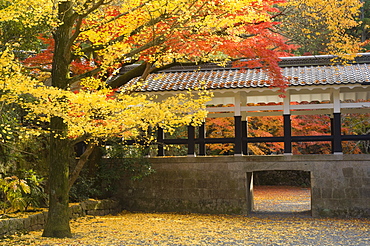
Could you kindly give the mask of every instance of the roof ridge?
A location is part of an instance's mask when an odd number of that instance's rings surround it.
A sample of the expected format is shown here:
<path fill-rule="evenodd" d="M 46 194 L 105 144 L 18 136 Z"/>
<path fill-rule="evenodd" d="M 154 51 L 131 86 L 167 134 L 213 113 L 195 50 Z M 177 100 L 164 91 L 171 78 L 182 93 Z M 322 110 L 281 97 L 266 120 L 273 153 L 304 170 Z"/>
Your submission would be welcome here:
<path fill-rule="evenodd" d="M 340 65 L 344 63 L 351 64 L 370 63 L 370 53 L 358 53 L 354 61 L 350 61 L 344 62 L 344 59 L 340 59 L 338 56 L 332 55 L 324 55 L 302 56 L 280 57 L 281 61 L 279 63 L 279 67 L 295 67 L 312 66 L 335 65 Z M 180 65 L 176 66 L 160 71 L 161 72 L 189 71 L 213 70 L 234 69 L 241 69 L 237 67 L 233 67 L 231 62 L 227 62 L 226 66 L 221 66 L 216 63 L 207 63 L 196 65 L 189 65 L 191 66 L 184 65 Z"/>
<path fill-rule="evenodd" d="M 283 68 L 286 67 L 296 67 L 315 66 L 342 65 L 344 60 L 339 58 L 339 56 L 331 55 L 313 55 L 311 56 L 298 56 L 284 57 L 280 57 L 281 61 L 279 62 L 279 66 Z M 172 72 L 182 72 L 187 71 L 191 72 L 196 71 L 204 71 L 217 70 L 234 69 L 238 70 L 241 68 L 232 66 L 232 62 L 228 62 L 225 66 L 221 66 L 216 63 L 201 63 L 197 65 L 177 65 L 160 71 L 157 73 Z M 357 64 L 370 63 L 370 53 L 358 53 L 354 61 L 347 61 L 346 64 Z M 136 66 L 139 66 L 139 64 L 133 64 L 121 68 L 121 74 L 131 69 Z M 245 62 L 246 60 L 240 60 Z"/>
<path fill-rule="evenodd" d="M 334 55 L 321 55 L 303 56 L 281 57 L 281 62 L 280 60 L 279 64 L 281 67 L 292 66 L 309 66 L 332 65 L 340 65 L 344 63 L 354 64 L 363 63 L 370 63 L 370 53 L 358 53 L 354 60 L 350 61 L 343 59 L 338 56 Z"/>

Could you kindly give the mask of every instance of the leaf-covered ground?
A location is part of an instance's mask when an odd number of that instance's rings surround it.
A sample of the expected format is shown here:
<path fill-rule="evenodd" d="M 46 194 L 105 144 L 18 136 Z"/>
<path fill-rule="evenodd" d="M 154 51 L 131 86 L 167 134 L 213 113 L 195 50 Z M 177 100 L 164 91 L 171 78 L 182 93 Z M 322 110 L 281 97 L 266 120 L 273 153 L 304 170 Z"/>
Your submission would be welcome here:
<path fill-rule="evenodd" d="M 90 217 L 81 218 L 71 223 L 74 237 L 67 239 L 53 239 L 41 237 L 41 231 L 31 232 L 20 237 L 15 237 L 3 240 L 0 245 L 125 245 L 365 245 L 370 245 L 370 219 L 320 219 L 312 218 L 306 213 L 278 213 L 272 209 L 255 212 L 250 216 L 183 214 L 166 213 L 162 214 L 150 213 L 134 213 L 124 212 L 116 216 Z M 262 200 L 273 205 L 272 199 L 259 195 L 256 188 L 257 207 Z M 271 191 L 265 190 L 260 193 L 270 197 L 282 196 Z M 294 201 L 295 198 L 287 196 L 285 201 Z M 296 197 L 297 193 L 292 192 L 290 196 Z M 301 193 L 308 192 L 303 189 Z M 297 199 L 302 203 L 302 199 Z"/>
<path fill-rule="evenodd" d="M 311 192 L 310 188 L 306 188 L 287 186 L 254 186 L 254 210 L 261 212 L 306 212 L 311 210 Z"/>

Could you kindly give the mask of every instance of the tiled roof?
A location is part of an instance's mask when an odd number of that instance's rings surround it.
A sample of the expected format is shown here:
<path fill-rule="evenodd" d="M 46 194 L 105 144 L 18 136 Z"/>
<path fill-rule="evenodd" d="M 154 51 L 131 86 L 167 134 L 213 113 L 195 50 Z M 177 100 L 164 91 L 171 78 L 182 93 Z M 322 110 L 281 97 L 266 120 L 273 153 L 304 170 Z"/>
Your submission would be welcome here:
<path fill-rule="evenodd" d="M 204 82 L 209 89 L 226 89 L 249 88 L 268 87 L 270 83 L 269 79 L 265 73 L 259 69 L 247 69 L 243 71 L 239 69 L 229 66 L 221 67 L 214 64 L 205 64 L 205 65 L 186 67 L 174 67 L 170 69 L 150 75 L 141 91 L 171 91 L 186 90 L 198 86 L 200 82 Z M 283 74 L 289 82 L 290 86 L 329 85 L 337 84 L 341 85 L 358 84 L 366 84 L 370 83 L 370 54 L 364 54 L 354 62 L 347 65 L 336 65 L 331 63 L 332 56 L 320 56 L 298 57 L 282 58 L 281 65 Z"/>

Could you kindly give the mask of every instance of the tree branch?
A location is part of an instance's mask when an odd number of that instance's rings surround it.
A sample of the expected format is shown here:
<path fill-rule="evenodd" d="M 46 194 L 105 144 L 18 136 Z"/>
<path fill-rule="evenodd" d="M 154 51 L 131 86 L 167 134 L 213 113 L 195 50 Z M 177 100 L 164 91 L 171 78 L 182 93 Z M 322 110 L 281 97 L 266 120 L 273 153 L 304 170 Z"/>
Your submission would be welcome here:
<path fill-rule="evenodd" d="M 71 174 L 69 180 L 68 190 L 70 190 L 73 185 L 77 179 L 82 169 L 85 164 L 89 159 L 89 158 L 96 146 L 95 144 L 89 143 L 85 151 L 80 157 L 80 158 L 77 163 L 75 168 Z"/>
<path fill-rule="evenodd" d="M 124 85 L 130 81 L 132 79 L 141 76 L 144 72 L 146 68 L 146 63 L 142 63 L 142 64 L 123 74 L 120 74 L 111 79 L 107 81 L 107 84 L 112 88 L 117 88 Z"/>
<path fill-rule="evenodd" d="M 132 52 L 127 53 L 114 61 L 114 62 L 118 62 L 123 60 L 128 57 L 131 57 L 149 48 L 164 42 L 165 40 L 163 36 L 160 36 L 155 39 L 136 49 L 131 51 Z M 71 84 L 80 80 L 84 78 L 89 77 L 95 75 L 101 71 L 103 71 L 102 70 L 101 66 L 83 74 L 78 75 L 68 80 L 68 83 Z M 116 84 L 112 82 L 111 81 L 112 85 L 110 84 L 109 84 L 112 88 L 116 88 L 120 86 L 112 86 Z M 141 76 L 143 74 L 141 74 L 137 76 Z"/>
<path fill-rule="evenodd" d="M 163 66 L 158 68 L 154 68 L 148 67 L 147 63 L 143 63 L 140 65 L 125 73 L 121 74 L 119 74 L 108 81 L 107 82 L 108 85 L 113 88 L 117 88 L 124 85 L 130 81 L 132 79 L 141 76 L 144 81 L 150 73 L 158 72 L 163 70 L 168 69 L 174 66 L 190 66 L 203 64 L 200 62 L 194 63 L 196 62 L 182 63 L 178 62 L 174 62 Z"/>
<path fill-rule="evenodd" d="M 68 44 L 71 48 L 73 44 L 73 43 L 78 36 L 81 32 L 80 28 L 81 28 L 83 17 L 81 16 L 80 15 L 77 19 L 75 30 L 75 31 L 70 39 L 69 44 Z"/>

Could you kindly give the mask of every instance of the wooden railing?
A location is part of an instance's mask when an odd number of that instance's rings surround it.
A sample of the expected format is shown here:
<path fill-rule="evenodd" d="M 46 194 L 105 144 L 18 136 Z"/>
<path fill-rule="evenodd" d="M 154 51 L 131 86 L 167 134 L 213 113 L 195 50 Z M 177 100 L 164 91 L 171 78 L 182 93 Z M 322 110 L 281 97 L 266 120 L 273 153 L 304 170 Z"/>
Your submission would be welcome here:
<path fill-rule="evenodd" d="M 342 141 L 353 141 L 370 140 L 370 135 L 341 135 L 341 122 L 340 113 L 334 114 L 334 116 L 331 121 L 331 135 L 299 136 L 292 136 L 291 129 L 290 115 L 284 115 L 284 136 L 276 137 L 247 137 L 247 121 L 242 121 L 240 116 L 234 116 L 235 133 L 233 138 L 205 138 L 205 126 L 204 124 L 198 127 L 198 134 L 196 134 L 196 128 L 192 126 L 188 126 L 187 135 L 187 139 L 165 139 L 163 130 L 159 129 L 157 132 L 158 152 L 158 156 L 165 156 L 165 145 L 173 145 L 184 144 L 188 146 L 188 156 L 196 155 L 195 154 L 196 145 L 198 145 L 198 155 L 202 156 L 206 155 L 206 144 L 234 144 L 234 155 L 242 155 L 248 153 L 248 143 L 282 142 L 284 145 L 284 154 L 292 154 L 292 143 L 299 142 L 331 142 L 332 148 L 332 153 L 342 153 Z"/>

